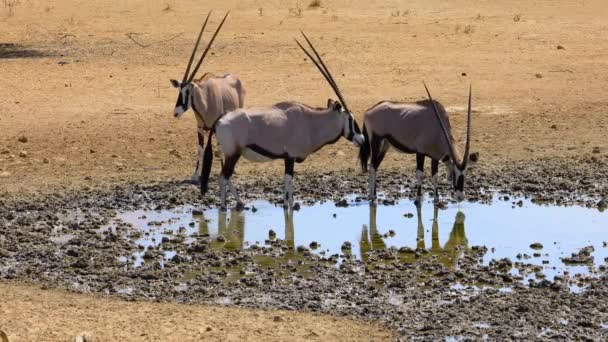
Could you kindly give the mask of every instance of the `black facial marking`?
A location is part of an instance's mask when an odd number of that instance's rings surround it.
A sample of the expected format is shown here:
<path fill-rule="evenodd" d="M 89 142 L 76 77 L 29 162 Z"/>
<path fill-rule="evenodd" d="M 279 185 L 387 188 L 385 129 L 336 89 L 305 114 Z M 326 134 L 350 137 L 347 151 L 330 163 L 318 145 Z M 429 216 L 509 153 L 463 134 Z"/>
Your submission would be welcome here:
<path fill-rule="evenodd" d="M 456 184 L 455 189 L 459 191 L 463 191 L 464 187 L 464 175 L 460 175 L 457 180 Z"/>

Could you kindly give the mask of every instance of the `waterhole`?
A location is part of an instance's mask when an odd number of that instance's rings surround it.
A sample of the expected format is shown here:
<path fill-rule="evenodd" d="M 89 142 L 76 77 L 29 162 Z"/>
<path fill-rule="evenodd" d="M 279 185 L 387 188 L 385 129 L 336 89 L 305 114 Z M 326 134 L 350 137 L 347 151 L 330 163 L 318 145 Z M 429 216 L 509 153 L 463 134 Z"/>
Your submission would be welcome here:
<path fill-rule="evenodd" d="M 201 210 L 188 206 L 167 210 L 143 210 L 120 213 L 108 228 L 113 229 L 118 223 L 132 227 L 138 233 L 128 235 L 140 248 L 134 254 L 119 257 L 130 267 L 139 267 L 146 262 L 146 254 L 150 248 L 163 254 L 165 262 L 176 254 L 174 249 L 165 247 L 163 243 L 179 235 L 181 244 L 188 245 L 202 238 L 210 240 L 210 248 L 236 250 L 265 246 L 280 238 L 285 241 L 293 257 L 302 252 L 315 253 L 325 258 L 334 256 L 338 265 L 345 255 L 357 257 L 365 262 L 369 251 L 395 248 L 401 251 L 402 261 L 414 263 L 421 258 L 432 257 L 451 268 L 458 268 L 458 261 L 466 251 L 477 250 L 487 251 L 478 261 L 483 264 L 502 262 L 524 283 L 534 279 L 581 275 L 591 276 L 605 269 L 608 258 L 608 214 L 597 210 L 578 206 L 560 206 L 538 205 L 524 198 L 511 198 L 496 196 L 489 204 L 473 203 L 450 204 L 444 208 L 438 208 L 430 201 L 424 201 L 420 207 L 408 200 L 402 200 L 393 205 L 372 205 L 353 196 L 338 206 L 333 202 L 322 202 L 301 208 L 291 213 L 266 201 L 253 201 L 246 210 L 222 212 L 216 209 Z M 260 257 L 258 263 L 287 262 L 291 260 L 272 260 Z M 525 274 L 517 263 L 532 265 Z"/>

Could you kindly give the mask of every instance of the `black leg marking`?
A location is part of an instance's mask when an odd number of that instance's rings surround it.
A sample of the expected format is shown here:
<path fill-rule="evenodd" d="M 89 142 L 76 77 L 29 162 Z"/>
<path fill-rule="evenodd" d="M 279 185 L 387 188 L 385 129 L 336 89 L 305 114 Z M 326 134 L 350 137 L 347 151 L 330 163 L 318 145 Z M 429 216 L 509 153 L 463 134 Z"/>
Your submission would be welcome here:
<path fill-rule="evenodd" d="M 231 178 L 234 172 L 235 167 L 240 157 L 240 153 L 232 156 L 226 156 L 225 159 L 221 172 L 225 179 L 228 180 Z"/>
<path fill-rule="evenodd" d="M 204 150 L 203 159 L 203 163 L 200 177 L 199 179 L 200 183 L 201 193 L 204 194 L 208 191 L 208 183 L 212 166 L 213 160 L 212 142 L 213 130 L 209 132 L 208 138 L 207 145 Z"/>
<path fill-rule="evenodd" d="M 420 174 L 424 175 L 424 167 L 425 155 L 421 153 L 416 153 L 416 164 L 417 164 L 416 168 L 417 172 L 416 171 L 417 185 L 417 196 L 420 197 L 422 196 L 422 182 L 420 178 Z"/>
<path fill-rule="evenodd" d="M 431 167 L 431 175 L 434 187 L 434 191 L 435 201 L 438 201 L 439 196 L 438 195 L 438 176 L 439 160 L 433 159 L 432 158 Z"/>
<path fill-rule="evenodd" d="M 204 138 L 203 134 L 199 131 L 198 130 L 197 135 L 198 146 L 200 149 L 201 150 L 197 149 L 196 171 L 197 170 L 198 172 L 200 160 L 198 153 L 199 155 L 199 151 L 202 151 L 204 147 Z M 200 177 L 201 175 L 200 174 L 196 176 L 198 176 L 200 182 Z"/>
<path fill-rule="evenodd" d="M 382 149 L 382 145 L 384 138 L 372 134 L 371 141 L 370 140 L 371 148 L 371 162 L 372 166 L 376 173 L 376 177 L 380 165 L 386 155 L 387 149 Z M 373 184 L 373 193 L 372 195 L 375 199 L 377 194 L 377 189 L 376 184 Z"/>

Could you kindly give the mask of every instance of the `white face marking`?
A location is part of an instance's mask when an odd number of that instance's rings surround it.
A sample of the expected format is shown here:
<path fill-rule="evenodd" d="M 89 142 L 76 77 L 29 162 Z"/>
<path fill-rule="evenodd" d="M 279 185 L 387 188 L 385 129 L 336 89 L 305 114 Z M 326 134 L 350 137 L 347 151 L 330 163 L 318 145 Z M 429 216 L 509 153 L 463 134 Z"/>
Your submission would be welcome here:
<path fill-rule="evenodd" d="M 180 118 L 185 112 L 185 109 L 181 106 L 176 106 L 174 110 L 174 115 L 176 118 Z"/>

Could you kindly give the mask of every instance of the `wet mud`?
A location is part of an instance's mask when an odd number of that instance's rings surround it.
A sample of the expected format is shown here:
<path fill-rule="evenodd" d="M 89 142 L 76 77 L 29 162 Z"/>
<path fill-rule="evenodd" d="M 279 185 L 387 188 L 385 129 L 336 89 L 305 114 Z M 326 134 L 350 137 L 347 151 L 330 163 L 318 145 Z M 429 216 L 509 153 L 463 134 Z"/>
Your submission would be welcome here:
<path fill-rule="evenodd" d="M 397 330 L 403 339 L 489 338 L 496 339 L 582 339 L 603 340 L 608 337 L 608 278 L 605 260 L 589 260 L 605 243 L 584 244 L 564 258 L 564 263 L 575 263 L 575 267 L 592 265 L 594 272 L 546 276 L 541 264 L 533 263 L 534 253 L 542 253 L 550 247 L 530 240 L 520 258 L 491 257 L 492 246 L 470 244 L 465 232 L 467 223 L 466 208 L 438 228 L 448 234 L 440 246 L 434 244 L 432 221 L 424 220 L 423 236 L 416 243 L 402 246 L 386 243 L 399 229 L 377 231 L 370 221 L 360 241 L 344 241 L 338 250 L 321 253 L 326 246 L 322 240 L 296 244 L 298 227 L 290 226 L 290 213 L 285 213 L 284 226 L 268 227 L 262 241 L 249 241 L 239 226 L 241 214 L 232 210 L 216 220 L 217 231 L 201 230 L 202 213 L 218 206 L 214 195 L 202 198 L 195 187 L 177 181 L 146 185 L 129 184 L 106 187 L 94 187 L 68 193 L 11 195 L 0 198 L 0 278 L 32 282 L 44 287 L 66 288 L 77 292 L 106 294 L 129 300 L 172 301 L 182 303 L 208 303 L 232 306 L 302 310 L 380 321 Z M 572 162 L 558 159 L 517 163 L 498 168 L 480 167 L 472 171 L 467 185 L 469 202 L 490 203 L 499 193 L 503 201 L 517 208 L 519 197 L 538 203 L 557 205 L 578 205 L 602 211 L 602 201 L 608 193 L 608 167 L 605 159 L 583 159 Z M 296 197 L 305 212 L 307 205 L 321 201 L 330 201 L 339 206 L 360 204 L 362 210 L 369 211 L 363 199 L 367 188 L 366 175 L 345 173 L 303 174 L 296 175 Z M 408 170 L 380 170 L 378 188 L 386 194 L 378 205 L 378 210 L 395 205 L 404 207 L 404 220 L 415 220 L 418 214 L 405 209 L 413 194 L 413 173 Z M 237 175 L 234 182 L 250 205 L 245 211 L 264 210 L 250 206 L 254 199 L 281 203 L 282 181 L 255 174 L 249 177 Z M 159 210 L 183 210 L 183 205 L 190 210 L 175 217 L 188 217 L 173 230 L 159 230 L 165 222 L 153 221 L 153 212 Z M 139 228 L 118 215 L 130 211 L 138 211 L 134 218 L 147 222 L 148 229 Z M 439 211 L 456 206 L 443 190 Z M 425 217 L 432 218 L 434 210 L 423 207 Z M 218 189 L 213 181 L 211 195 Z"/>

